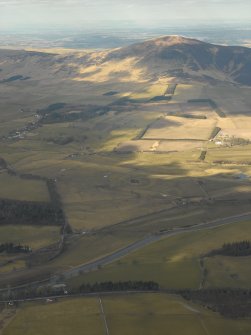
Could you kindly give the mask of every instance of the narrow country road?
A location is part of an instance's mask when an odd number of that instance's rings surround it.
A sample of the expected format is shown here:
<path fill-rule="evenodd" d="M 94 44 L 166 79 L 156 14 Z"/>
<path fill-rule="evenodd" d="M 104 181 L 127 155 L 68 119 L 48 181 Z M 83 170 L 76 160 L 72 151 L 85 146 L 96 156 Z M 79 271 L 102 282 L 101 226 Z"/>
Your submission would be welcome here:
<path fill-rule="evenodd" d="M 105 313 L 104 310 L 104 309 L 101 297 L 99 295 L 99 301 L 101 313 L 101 317 L 102 317 L 104 323 L 105 335 L 110 335 L 108 326 Z"/>

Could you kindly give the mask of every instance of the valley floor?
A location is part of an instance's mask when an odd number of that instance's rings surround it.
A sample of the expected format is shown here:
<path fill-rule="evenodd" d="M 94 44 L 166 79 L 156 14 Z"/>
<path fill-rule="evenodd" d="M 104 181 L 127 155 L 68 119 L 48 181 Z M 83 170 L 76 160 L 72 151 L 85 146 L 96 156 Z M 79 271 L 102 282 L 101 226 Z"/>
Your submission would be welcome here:
<path fill-rule="evenodd" d="M 133 59 L 120 63 L 106 63 L 102 69 L 83 68 L 79 59 L 79 76 L 62 81 L 61 77 L 50 77 L 52 73 L 42 72 L 46 79 L 33 86 L 33 80 L 21 81 L 16 77 L 1 83 L 0 102 L 0 239 L 0 295 L 9 300 L 19 292 L 28 296 L 32 290 L 43 291 L 56 284 L 64 284 L 70 292 L 84 284 L 108 281 L 145 280 L 158 282 L 162 290 L 224 288 L 249 290 L 251 281 L 250 256 L 238 257 L 220 255 L 208 256 L 213 250 L 219 250 L 223 244 L 251 240 L 251 115 L 251 88 L 227 83 L 227 78 L 218 78 L 215 85 L 202 81 L 177 80 L 173 77 L 143 78 L 140 70 L 134 68 Z M 231 320 L 179 297 L 162 293 L 128 295 L 116 294 L 97 297 L 69 298 L 57 301 L 22 303 L 18 306 L 3 306 L 0 316 L 0 331 L 4 335 L 34 334 L 39 335 L 84 333 L 89 334 L 152 335 L 172 334 L 187 335 L 246 335 L 251 333 L 250 319 Z"/>

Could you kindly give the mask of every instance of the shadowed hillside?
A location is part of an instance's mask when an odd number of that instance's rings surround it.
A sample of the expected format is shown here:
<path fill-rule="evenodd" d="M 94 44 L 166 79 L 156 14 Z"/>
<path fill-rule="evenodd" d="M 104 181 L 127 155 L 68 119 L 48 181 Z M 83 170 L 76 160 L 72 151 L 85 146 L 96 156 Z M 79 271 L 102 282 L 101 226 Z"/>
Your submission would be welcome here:
<path fill-rule="evenodd" d="M 0 50 L 0 84 L 7 84 L 13 81 L 28 80 L 39 80 L 48 78 L 53 82 L 57 79 L 73 79 L 77 82 L 102 82 L 120 80 L 124 82 L 136 82 L 148 80 L 155 80 L 162 77 L 179 79 L 183 81 L 192 80 L 214 84 L 218 82 L 229 82 L 251 86 L 251 49 L 242 47 L 213 45 L 193 39 L 186 38 L 179 36 L 166 36 L 159 38 L 117 49 L 91 52 L 84 52 L 61 54 L 24 51 Z"/>
<path fill-rule="evenodd" d="M 154 73 L 163 75 L 167 74 L 179 77 L 191 78 L 196 77 L 203 79 L 219 79 L 225 77 L 231 81 L 245 85 L 251 85 L 251 49 L 242 47 L 220 46 L 206 43 L 193 39 L 186 38 L 179 36 L 167 36 L 119 49 L 109 53 L 106 60 L 119 59 L 124 59 L 134 57 L 138 59 L 137 65 L 146 66 L 150 73 Z"/>

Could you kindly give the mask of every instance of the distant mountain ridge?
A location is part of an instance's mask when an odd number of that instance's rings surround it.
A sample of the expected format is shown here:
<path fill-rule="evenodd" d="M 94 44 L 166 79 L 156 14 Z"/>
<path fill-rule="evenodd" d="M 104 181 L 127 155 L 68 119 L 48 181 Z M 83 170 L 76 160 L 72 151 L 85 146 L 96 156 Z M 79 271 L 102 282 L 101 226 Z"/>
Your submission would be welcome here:
<path fill-rule="evenodd" d="M 212 71 L 221 72 L 234 82 L 244 85 L 251 85 L 251 49 L 237 46 L 225 46 L 210 44 L 194 39 L 187 38 L 180 36 L 166 36 L 136 44 L 110 52 L 107 59 L 122 59 L 130 57 L 135 57 L 139 58 L 138 64 L 145 66 L 151 67 L 157 71 L 159 66 L 162 66 L 160 70 L 169 72 L 181 76 L 191 73 L 195 73 L 199 71 Z"/>
<path fill-rule="evenodd" d="M 99 81 L 112 80 L 116 81 L 120 77 L 127 76 L 134 70 L 138 70 L 137 79 L 148 80 L 155 80 L 161 77 L 175 78 L 179 81 L 187 81 L 192 80 L 212 83 L 223 82 L 229 82 L 240 85 L 251 86 L 251 49 L 237 46 L 225 46 L 206 43 L 195 39 L 187 38 L 180 36 L 165 36 L 158 38 L 116 49 L 97 51 L 80 51 L 79 53 L 65 54 L 48 53 L 28 51 L 0 50 L 0 79 L 4 79 L 15 76 L 20 76 L 32 78 L 37 80 L 44 79 L 47 77 L 53 80 L 57 77 L 66 79 L 76 78 L 81 81 Z"/>

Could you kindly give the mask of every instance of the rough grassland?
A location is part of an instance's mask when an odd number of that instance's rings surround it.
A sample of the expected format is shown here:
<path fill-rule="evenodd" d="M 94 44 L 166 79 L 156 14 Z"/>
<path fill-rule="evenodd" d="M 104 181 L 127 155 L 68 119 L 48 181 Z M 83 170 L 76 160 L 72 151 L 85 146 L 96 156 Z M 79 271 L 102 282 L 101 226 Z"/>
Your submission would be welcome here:
<path fill-rule="evenodd" d="M 45 202 L 49 201 L 49 195 L 47 189 L 46 182 L 42 181 L 22 179 L 18 177 L 8 175 L 7 173 L 0 173 L 0 198 L 4 198 L 20 200 L 31 201 L 40 201 Z"/>
<path fill-rule="evenodd" d="M 50 226 L 42 226 L 44 227 L 33 226 L 17 225 L 19 226 L 12 225 L 10 226 L 0 226 L 0 243 L 9 242 L 16 244 L 27 245 L 34 249 L 38 249 L 54 243 L 59 240 L 59 235 L 60 227 Z"/>
<path fill-rule="evenodd" d="M 26 264 L 24 260 L 16 260 L 12 262 L 0 267 L 0 273 L 8 273 L 12 271 L 14 271 L 25 268 Z M 0 261 L 2 261 L 2 259 L 0 256 Z"/>
<path fill-rule="evenodd" d="M 250 268 L 251 260 L 251 256 L 241 257 L 232 257 L 216 256 L 214 257 L 205 259 L 205 266 L 208 272 L 206 280 L 206 286 L 208 287 L 212 286 L 216 287 L 220 287 L 224 286 L 229 287 L 250 287 L 251 277 Z"/>
<path fill-rule="evenodd" d="M 225 320 L 216 314 L 207 311 L 195 305 L 189 305 L 181 299 L 172 296 L 161 294 L 147 294 L 123 297 L 104 297 L 103 300 L 104 309 L 106 314 L 108 326 L 111 334 L 130 335 L 160 335 L 164 334 L 173 335 L 221 335 L 228 334 L 235 335 L 238 330 L 238 334 L 244 334 L 249 331 L 251 325 L 251 321 L 237 321 Z"/>
<path fill-rule="evenodd" d="M 31 335 L 60 335 L 83 334 L 94 335 L 103 334 L 103 327 L 102 320 L 99 314 L 99 309 L 98 300 L 95 298 L 87 298 L 83 299 L 67 300 L 62 302 L 50 304 L 51 305 L 45 303 L 34 305 L 36 304 L 28 304 L 18 309 L 16 317 L 3 333 L 3 335 L 24 335 L 22 334 Z"/>

